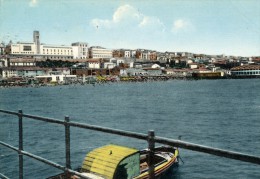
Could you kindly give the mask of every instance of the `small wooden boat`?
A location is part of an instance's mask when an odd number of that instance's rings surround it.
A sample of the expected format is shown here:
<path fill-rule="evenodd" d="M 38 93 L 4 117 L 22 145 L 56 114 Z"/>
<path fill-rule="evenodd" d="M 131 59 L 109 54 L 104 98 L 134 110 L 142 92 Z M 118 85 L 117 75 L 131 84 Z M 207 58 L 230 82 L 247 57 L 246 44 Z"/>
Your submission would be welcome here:
<path fill-rule="evenodd" d="M 102 147 L 95 149 L 89 152 L 86 156 L 80 169 L 80 173 L 90 178 L 97 179 L 127 179 L 131 178 L 136 179 L 149 179 L 148 153 L 148 149 L 142 150 L 141 151 L 131 148 L 123 146 L 115 145 L 107 145 Z M 178 163 L 179 152 L 177 148 L 166 146 L 155 147 L 154 158 L 154 172 L 156 177 L 158 177 L 165 173 Z M 47 179 L 60 179 L 64 178 L 64 174 L 60 174 Z M 71 176 L 71 179 L 80 179 L 80 177 L 76 176 Z"/>

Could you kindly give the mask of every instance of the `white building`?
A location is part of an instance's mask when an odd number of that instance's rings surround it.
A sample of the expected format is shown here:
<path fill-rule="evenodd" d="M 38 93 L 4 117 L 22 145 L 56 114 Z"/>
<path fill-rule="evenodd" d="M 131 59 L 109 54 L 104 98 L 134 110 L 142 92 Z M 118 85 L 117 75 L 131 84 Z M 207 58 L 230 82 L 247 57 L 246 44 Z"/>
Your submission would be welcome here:
<path fill-rule="evenodd" d="M 59 71 L 50 71 L 48 75 L 38 76 L 34 77 L 39 80 L 43 80 L 48 81 L 54 83 L 66 83 L 67 81 L 74 80 L 78 77 L 75 75 L 64 74 L 63 72 Z"/>
<path fill-rule="evenodd" d="M 110 62 L 105 62 L 104 65 L 104 69 L 112 69 L 117 66 L 115 65 L 117 64 Z"/>
<path fill-rule="evenodd" d="M 120 58 L 112 58 L 111 57 L 110 62 L 116 64 L 116 66 L 120 66 L 120 64 L 124 64 L 125 62 L 125 60 Z"/>
<path fill-rule="evenodd" d="M 87 59 L 88 57 L 88 44 L 84 42 L 75 42 L 77 43 L 72 43 L 73 53 L 73 59 Z"/>
<path fill-rule="evenodd" d="M 62 46 L 54 45 L 41 45 L 40 48 L 40 54 L 44 59 L 57 60 L 69 59 L 73 59 L 73 50 L 72 46 L 68 46 L 60 45 Z"/>
<path fill-rule="evenodd" d="M 5 78 L 16 77 L 17 75 L 17 70 L 15 68 L 5 67 L 4 68 L 0 68 L 0 77 Z"/>
<path fill-rule="evenodd" d="M 40 35 L 39 31 L 34 31 L 33 36 L 33 42 L 19 42 L 15 44 L 9 44 L 7 47 L 7 51 L 10 55 L 18 57 L 19 57 L 42 58 L 48 60 L 46 59 L 53 60 L 65 60 L 80 59 L 84 59 L 88 58 L 88 44 L 83 42 L 78 42 L 74 43 L 73 42 L 71 46 L 61 45 L 52 45 L 40 44 Z"/>
<path fill-rule="evenodd" d="M 96 69 L 100 69 L 100 65 L 101 67 L 100 62 L 99 60 L 87 60 L 86 65 L 87 68 Z"/>
<path fill-rule="evenodd" d="M 10 67 L 14 67 L 18 66 L 27 67 L 36 66 L 36 61 L 35 59 L 31 59 L 30 57 L 30 59 L 22 58 L 16 58 L 14 59 L 9 59 Z"/>
<path fill-rule="evenodd" d="M 59 45 L 61 46 L 55 45 L 46 45 L 44 44 L 40 45 L 40 54 L 37 54 L 37 51 L 36 46 L 34 42 L 19 42 L 16 44 L 12 44 L 9 46 L 10 50 L 10 55 L 18 57 L 20 57 L 41 58 L 53 60 L 72 59 L 73 59 L 73 51 L 72 46 L 67 46 Z"/>
<path fill-rule="evenodd" d="M 127 58 L 131 58 L 131 51 L 130 50 L 126 50 L 125 52 L 124 50 L 124 57 Z"/>
<path fill-rule="evenodd" d="M 102 58 L 112 58 L 112 50 L 97 46 L 92 46 L 94 47 L 90 47 L 89 50 L 89 58 L 95 58 L 93 59 Z"/>
<path fill-rule="evenodd" d="M 35 55 L 36 53 L 36 46 L 34 42 L 17 42 L 17 44 L 10 44 L 9 49 L 10 47 L 10 54 L 13 55 L 19 55 L 28 56 Z"/>

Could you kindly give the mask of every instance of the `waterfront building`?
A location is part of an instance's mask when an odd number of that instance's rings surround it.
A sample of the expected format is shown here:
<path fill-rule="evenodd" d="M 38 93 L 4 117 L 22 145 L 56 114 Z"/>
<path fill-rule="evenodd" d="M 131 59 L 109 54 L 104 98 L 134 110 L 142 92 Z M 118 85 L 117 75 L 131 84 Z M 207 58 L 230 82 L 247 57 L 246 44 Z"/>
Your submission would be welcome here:
<path fill-rule="evenodd" d="M 243 77 L 260 77 L 260 65 L 242 65 L 244 66 L 239 66 L 231 68 L 231 74 L 232 76 Z"/>
<path fill-rule="evenodd" d="M 143 68 L 144 72 L 145 70 L 149 76 L 157 76 L 162 75 L 162 69 L 160 68 Z"/>
<path fill-rule="evenodd" d="M 48 71 L 49 70 L 45 68 L 35 67 L 15 67 L 15 68 L 13 67 L 16 71 L 17 76 L 22 77 L 35 77 L 37 76 L 46 75 L 46 74 Z"/>
<path fill-rule="evenodd" d="M 10 58 L 12 59 L 8 59 L 7 62 L 9 67 L 31 67 L 36 66 L 36 60 L 31 58 Z"/>
<path fill-rule="evenodd" d="M 86 66 L 87 68 L 94 69 L 100 69 L 101 68 L 101 64 L 100 60 L 94 59 L 89 59 L 88 61 L 87 59 Z"/>
<path fill-rule="evenodd" d="M 209 71 L 194 71 L 192 74 L 192 78 L 193 76 L 196 80 L 197 78 L 200 79 L 204 79 L 202 78 L 209 79 L 215 79 L 220 78 L 224 76 L 224 72 L 220 71 L 215 72 Z"/>
<path fill-rule="evenodd" d="M 89 58 L 97 59 L 112 58 L 112 50 L 108 49 L 98 46 L 93 46 L 89 48 Z"/>
<path fill-rule="evenodd" d="M 142 69 L 132 68 L 124 68 L 120 69 L 120 76 L 147 76 L 148 74 L 148 72 Z"/>
<path fill-rule="evenodd" d="M 175 77 L 186 77 L 191 76 L 192 71 L 191 70 L 191 69 L 186 68 L 180 69 L 176 69 L 168 68 L 170 69 L 165 69 L 163 70 L 163 74 L 164 74 Z"/>
<path fill-rule="evenodd" d="M 17 70 L 13 67 L 2 67 L 4 68 L 0 68 L 0 77 L 4 79 L 7 78 L 9 78 L 17 76 Z"/>
<path fill-rule="evenodd" d="M 39 81 L 46 83 L 56 83 L 61 84 L 66 83 L 71 81 L 75 81 L 77 78 L 77 76 L 75 75 L 70 75 L 69 72 L 71 70 L 67 69 L 59 69 L 61 70 L 53 71 L 49 71 L 47 75 L 37 76 L 34 77 Z"/>

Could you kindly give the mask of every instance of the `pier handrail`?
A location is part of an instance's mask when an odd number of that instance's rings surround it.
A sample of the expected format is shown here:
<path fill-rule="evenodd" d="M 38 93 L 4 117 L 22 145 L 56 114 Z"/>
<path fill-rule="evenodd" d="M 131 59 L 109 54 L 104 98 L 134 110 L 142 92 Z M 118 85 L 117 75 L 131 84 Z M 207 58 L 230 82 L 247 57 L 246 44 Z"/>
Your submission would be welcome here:
<path fill-rule="evenodd" d="M 92 130 L 107 133 L 138 139 L 145 140 L 148 142 L 149 149 L 153 150 L 154 143 L 159 143 L 181 148 L 199 152 L 206 153 L 214 155 L 231 159 L 240 160 L 240 161 L 252 163 L 260 165 L 260 157 L 236 152 L 232 151 L 215 148 L 183 141 L 181 140 L 177 140 L 156 136 L 155 137 L 153 131 L 149 131 L 147 136 L 147 134 L 138 133 L 122 130 L 99 126 L 82 123 L 74 122 L 69 121 L 69 117 L 65 115 L 65 119 L 64 121 L 56 119 L 22 113 L 22 109 L 17 112 L 9 111 L 0 109 L 0 113 L 4 113 L 12 115 L 17 115 L 19 119 L 19 148 L 14 147 L 1 141 L 0 140 L 0 144 L 4 146 L 14 150 L 18 152 L 19 156 L 19 166 L 21 167 L 20 174 L 20 179 L 22 179 L 23 172 L 22 171 L 22 155 L 26 155 L 30 157 L 50 165 L 67 172 L 74 174 L 83 178 L 87 178 L 86 176 L 82 176 L 79 172 L 74 171 L 70 169 L 70 127 L 74 127 Z M 63 125 L 65 126 L 65 132 L 66 154 L 66 167 L 57 164 L 48 160 L 27 152 L 23 150 L 22 141 L 22 121 L 23 117 L 25 118 L 37 120 Z M 153 170 L 152 168 L 150 178 L 153 178 Z"/>

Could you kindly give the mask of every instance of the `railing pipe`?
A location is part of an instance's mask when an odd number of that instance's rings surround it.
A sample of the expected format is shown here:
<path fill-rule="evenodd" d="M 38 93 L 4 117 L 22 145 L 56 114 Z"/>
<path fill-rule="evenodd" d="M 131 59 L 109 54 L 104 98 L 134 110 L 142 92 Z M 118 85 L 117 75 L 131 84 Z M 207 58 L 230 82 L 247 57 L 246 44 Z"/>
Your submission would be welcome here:
<path fill-rule="evenodd" d="M 70 126 L 86 129 L 108 133 L 128 137 L 144 140 L 147 140 L 149 144 L 149 151 L 153 151 L 153 147 L 155 142 L 159 143 L 173 146 L 186 149 L 210 154 L 222 157 L 253 163 L 260 165 L 260 157 L 240 153 L 206 146 L 200 145 L 178 140 L 171 139 L 160 137 L 155 137 L 150 130 L 148 136 L 144 134 L 126 131 L 104 127 L 86 124 L 74 122 L 69 122 L 69 117 L 65 117 L 65 120 L 63 121 L 55 119 L 31 115 L 27 114 L 23 114 L 22 110 L 19 110 L 19 113 L 15 112 L 3 110 L 0 109 L 0 112 L 13 115 L 17 115 L 19 119 L 19 149 L 15 148 L 19 155 L 19 174 L 20 178 L 23 178 L 23 159 L 22 155 L 26 155 L 51 165 L 64 171 L 68 171 L 73 174 L 80 176 L 78 173 L 70 169 Z M 53 123 L 65 125 L 66 159 L 66 167 L 61 166 L 47 160 L 26 152 L 23 149 L 23 117 Z M 5 145 L 1 142 L 0 140 L 0 144 Z M 152 161 L 152 159 L 149 160 Z"/>
<path fill-rule="evenodd" d="M 28 156 L 29 157 L 39 161 L 47 164 L 54 167 L 64 171 L 66 172 L 67 171 L 72 174 L 75 175 L 79 176 L 84 179 L 90 179 L 89 177 L 85 176 L 80 173 L 73 170 L 67 168 L 63 166 L 53 162 L 46 159 L 30 153 L 25 151 L 20 151 L 21 154 L 24 155 Z M 0 141 L 0 144 L 15 151 L 19 152 L 19 150 L 19 149 L 6 143 Z"/>
<path fill-rule="evenodd" d="M 3 179 L 10 179 L 8 177 L 0 173 L 0 178 Z"/>
<path fill-rule="evenodd" d="M 147 135 L 139 133 L 132 132 L 121 130 L 109 128 L 92 125 L 80 123 L 74 122 L 68 122 L 67 124 L 70 126 L 82 128 L 87 129 L 104 132 L 107 133 L 119 135 L 128 137 L 135 138 L 143 140 L 147 140 Z M 23 114 L 23 117 L 27 118 L 32 119 L 53 123 L 65 125 L 65 121 L 55 119 L 51 118 L 42 117 L 40 116 L 36 116 L 28 114 Z M 19 115 L 19 113 L 11 112 L 3 110 L 0 110 L 0 112 L 17 115 Z"/>
<path fill-rule="evenodd" d="M 51 118 L 42 117 L 40 116 L 36 116 L 28 114 L 23 114 L 23 116 L 27 118 L 32 119 L 38 120 L 51 123 L 62 124 L 63 126 L 65 122 L 64 121 Z"/>
<path fill-rule="evenodd" d="M 140 133 L 133 132 L 121 130 L 104 127 L 100 127 L 100 126 L 86 124 L 74 122 L 70 122 L 69 125 L 75 127 L 87 129 L 91 130 L 98 131 L 111 134 L 115 134 L 117 135 L 129 137 L 143 140 L 147 140 L 147 135 Z"/>
<path fill-rule="evenodd" d="M 18 113 L 13 111 L 1 110 L 0 108 L 0 112 L 8 114 L 17 115 L 20 113 L 18 111 Z"/>
<path fill-rule="evenodd" d="M 70 153 L 70 126 L 68 124 L 69 120 L 70 120 L 68 116 L 65 116 L 65 144 L 66 160 L 66 168 L 71 169 Z M 66 178 L 69 179 L 69 174 L 70 173 L 66 172 Z"/>
<path fill-rule="evenodd" d="M 173 146 L 178 147 L 185 149 L 191 150 L 199 152 L 206 153 L 222 157 L 238 160 L 242 161 L 256 164 L 260 165 L 260 157 L 246 154 L 241 153 L 232 151 L 224 150 L 216 148 L 205 146 L 187 142 L 182 141 L 178 140 L 171 139 L 160 137 L 155 137 L 155 142 L 159 143 Z"/>
<path fill-rule="evenodd" d="M 153 130 L 149 130 L 151 131 L 148 131 L 148 161 L 149 169 L 148 171 L 149 175 L 149 179 L 155 179 L 154 166 L 154 155 L 155 151 L 154 153 L 155 144 L 154 140 L 155 134 Z"/>
<path fill-rule="evenodd" d="M 23 154 L 22 156 L 21 152 L 23 149 L 23 120 L 22 122 L 23 118 L 23 114 L 22 110 L 19 110 L 18 114 L 19 122 L 19 150 L 18 155 L 19 153 L 19 179 L 23 179 Z"/>

